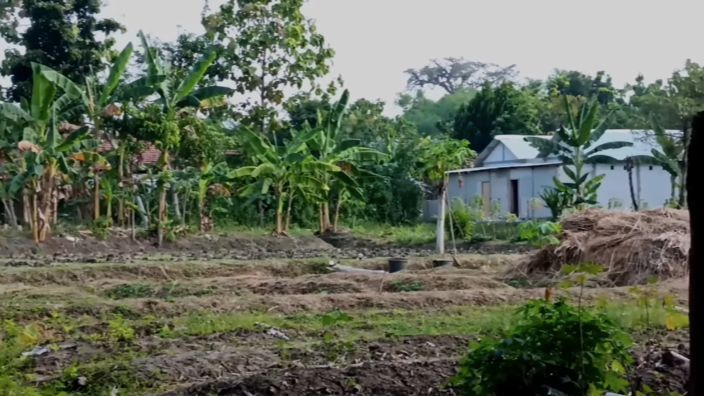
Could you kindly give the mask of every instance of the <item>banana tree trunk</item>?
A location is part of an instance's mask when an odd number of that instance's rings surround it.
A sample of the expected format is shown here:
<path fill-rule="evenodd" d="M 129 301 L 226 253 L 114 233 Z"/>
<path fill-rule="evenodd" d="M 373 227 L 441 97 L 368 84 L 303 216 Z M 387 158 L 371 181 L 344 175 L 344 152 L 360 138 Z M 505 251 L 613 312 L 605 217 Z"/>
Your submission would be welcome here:
<path fill-rule="evenodd" d="M 35 243 L 40 243 L 39 232 L 39 223 L 38 192 L 38 181 L 35 181 L 33 190 L 31 198 L 30 209 L 29 213 L 31 218 L 31 226 L 33 239 Z"/>
<path fill-rule="evenodd" d="M 10 226 L 16 229 L 17 225 L 17 219 L 15 214 L 14 207 L 13 203 L 11 199 L 3 199 L 2 201 L 5 213 L 6 223 Z"/>
<path fill-rule="evenodd" d="M 291 193 L 289 196 L 288 201 L 286 213 L 286 216 L 284 228 L 287 233 L 290 229 L 292 210 L 292 205 L 295 193 Z"/>
<path fill-rule="evenodd" d="M 329 204 L 327 201 L 322 204 L 321 219 L 320 224 L 321 222 L 321 234 L 327 233 L 331 229 L 330 212 Z"/>
<path fill-rule="evenodd" d="M 679 192 L 678 203 L 679 208 L 687 208 L 687 193 L 688 185 L 685 183 L 688 179 L 689 170 L 688 163 L 690 161 L 689 154 L 689 146 L 691 138 L 691 130 L 687 124 L 684 129 L 683 136 L 683 149 L 684 147 L 683 163 L 681 179 L 682 179 L 681 187 Z"/>
<path fill-rule="evenodd" d="M 124 187 L 124 148 L 122 145 L 118 149 L 118 183 L 117 188 L 121 191 Z M 122 228 L 125 224 L 126 219 L 125 212 L 125 198 L 124 194 L 119 194 L 118 203 L 118 211 L 117 215 L 118 225 Z"/>
<path fill-rule="evenodd" d="M 144 202 L 141 196 L 137 195 L 136 194 L 135 199 L 136 204 L 139 209 L 139 213 L 141 218 L 141 222 L 143 227 L 148 228 L 150 223 L 149 221 L 149 217 L 147 213 L 148 213 L 144 204 Z"/>
<path fill-rule="evenodd" d="M 32 198 L 34 194 L 28 189 L 24 189 L 22 194 L 23 208 L 23 223 L 31 227 L 35 224 L 33 222 L 32 207 Z"/>
<path fill-rule="evenodd" d="M 38 238 L 40 242 L 44 242 L 48 238 L 51 231 L 51 221 L 53 218 L 53 199 L 55 184 L 56 171 L 53 166 L 49 166 L 41 180 L 40 195 L 40 205 L 37 212 L 38 216 Z"/>
<path fill-rule="evenodd" d="M 166 183 L 162 181 L 160 189 L 159 205 L 158 212 L 158 247 L 162 247 L 166 229 L 167 215 L 168 206 L 167 197 L 167 188 Z M 162 161 L 162 173 L 166 173 L 168 170 L 169 162 L 168 151 L 164 150 L 162 154 L 161 163 Z"/>
<path fill-rule="evenodd" d="M 334 217 L 332 228 L 333 232 L 336 233 L 338 232 L 338 227 L 342 202 L 342 199 L 338 199 L 336 203 Z"/>
<path fill-rule="evenodd" d="M 179 198 L 178 193 L 175 188 L 172 187 L 171 190 L 172 203 L 174 210 L 174 214 L 176 218 L 180 221 L 181 225 L 185 225 L 182 218 L 180 202 Z"/>
<path fill-rule="evenodd" d="M 277 194 L 276 218 L 276 230 L 275 232 L 277 236 L 281 236 L 286 234 L 284 227 L 284 200 L 285 198 L 283 193 L 279 192 Z"/>
<path fill-rule="evenodd" d="M 94 175 L 93 181 L 94 179 L 93 205 L 93 209 L 94 211 L 93 216 L 93 220 L 96 221 L 100 218 L 101 213 L 100 208 L 100 178 L 99 174 L 96 169 Z"/>

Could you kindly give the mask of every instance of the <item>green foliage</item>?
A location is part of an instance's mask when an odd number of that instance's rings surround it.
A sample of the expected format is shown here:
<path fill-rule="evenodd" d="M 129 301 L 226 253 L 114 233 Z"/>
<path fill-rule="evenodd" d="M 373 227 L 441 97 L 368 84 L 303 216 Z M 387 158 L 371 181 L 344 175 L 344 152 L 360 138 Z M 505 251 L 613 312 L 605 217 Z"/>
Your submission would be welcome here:
<path fill-rule="evenodd" d="M 465 105 L 458 110 L 453 126 L 455 138 L 468 140 L 472 148 L 480 152 L 487 147 L 495 135 L 506 134 L 534 135 L 540 132 L 538 121 L 539 107 L 538 98 L 530 92 L 521 90 L 511 83 L 504 83 L 497 87 L 486 85 Z"/>
<path fill-rule="evenodd" d="M 568 207 L 571 198 L 569 192 L 555 188 L 546 188 L 540 195 L 540 197 L 547 207 L 550 209 L 552 218 L 554 220 L 558 220 L 562 214 L 562 212 Z"/>
<path fill-rule="evenodd" d="M 476 224 L 481 218 L 481 212 L 469 205 L 465 205 L 463 201 L 459 199 L 455 199 L 451 204 L 447 214 L 445 222 L 446 229 L 449 233 L 451 223 L 455 238 L 462 240 L 469 240 L 474 236 Z"/>
<path fill-rule="evenodd" d="M 461 89 L 454 93 L 446 95 L 436 101 L 427 98 L 424 94 L 422 90 L 417 90 L 415 97 L 408 94 L 401 94 L 396 103 L 403 108 L 403 119 L 408 122 L 414 125 L 418 131 L 423 136 L 436 136 L 450 133 L 455 116 L 460 107 L 471 100 L 475 93 L 473 89 Z"/>
<path fill-rule="evenodd" d="M 413 292 L 422 291 L 423 287 L 422 283 L 418 282 L 405 281 L 399 280 L 395 280 L 389 283 L 390 289 L 394 292 Z"/>
<path fill-rule="evenodd" d="M 540 222 L 538 221 L 527 221 L 518 225 L 519 240 L 528 242 L 533 246 L 537 248 L 541 248 L 548 245 L 556 245 L 560 243 L 556 236 L 562 232 L 561 224 L 547 221 Z"/>
<path fill-rule="evenodd" d="M 1 74 L 11 77 L 12 85 L 7 94 L 8 98 L 17 102 L 22 98 L 30 98 L 32 90 L 32 63 L 40 63 L 58 71 L 75 81 L 83 81 L 85 77 L 101 71 L 105 68 L 104 59 L 113 56 L 112 48 L 114 40 L 111 36 L 124 28 L 113 19 L 105 19 L 98 17 L 101 13 L 101 1 L 78 1 L 46 0 L 44 1 L 23 1 L 17 3 L 12 13 L 0 23 L 3 27 L 0 31 L 4 39 L 11 43 L 22 47 L 24 51 L 14 48 L 6 49 Z M 22 33 L 18 32 L 14 29 L 3 29 L 13 24 L 28 27 Z"/>
<path fill-rule="evenodd" d="M 121 343 L 131 343 L 135 338 L 135 331 L 124 318 L 120 316 L 117 316 L 108 322 L 107 339 L 112 342 Z"/>
<path fill-rule="evenodd" d="M 227 0 L 214 14 L 204 15 L 203 22 L 207 36 L 220 51 L 219 70 L 222 77 L 232 80 L 240 93 L 247 95 L 251 93 L 260 100 L 243 103 L 242 110 L 239 115 L 245 125 L 265 133 L 275 132 L 277 107 L 284 102 L 285 94 L 288 88 L 301 88 L 305 83 L 317 88 L 317 79 L 327 74 L 334 51 L 330 49 L 322 35 L 318 33 L 312 20 L 306 18 L 302 13 L 303 0 Z"/>
<path fill-rule="evenodd" d="M 110 228 L 112 224 L 112 220 L 106 217 L 101 217 L 91 223 L 91 230 L 94 236 L 98 239 L 103 240 L 107 239 L 110 234 Z"/>
<path fill-rule="evenodd" d="M 587 163 L 612 160 L 600 154 L 604 150 L 615 149 L 634 145 L 633 143 L 616 141 L 596 144 L 605 132 L 607 127 L 606 122 L 607 117 L 600 119 L 599 114 L 599 104 L 595 101 L 583 104 L 578 114 L 573 114 L 567 98 L 563 96 L 564 109 L 568 119 L 567 129 L 558 130 L 554 139 L 548 140 L 535 137 L 524 138 L 539 150 L 541 156 L 556 155 L 563 165 L 561 169 L 570 182 L 563 182 L 554 176 L 553 182 L 557 191 L 565 201 L 566 207 L 577 208 L 584 206 L 597 204 L 597 192 L 604 178 L 604 174 L 592 178 L 586 168 Z M 552 200 L 555 196 L 547 197 Z M 564 203 L 560 202 L 557 208 Z"/>
<path fill-rule="evenodd" d="M 540 300 L 528 303 L 519 309 L 516 323 L 503 339 L 497 340 L 487 338 L 472 346 L 467 356 L 461 361 L 459 371 L 452 383 L 463 395 L 546 395 L 553 394 L 586 395 L 598 390 L 606 390 L 624 393 L 629 389 L 625 371 L 632 361 L 629 351 L 632 342 L 629 336 L 606 315 L 600 311 L 575 309 L 562 299 L 554 303 Z"/>

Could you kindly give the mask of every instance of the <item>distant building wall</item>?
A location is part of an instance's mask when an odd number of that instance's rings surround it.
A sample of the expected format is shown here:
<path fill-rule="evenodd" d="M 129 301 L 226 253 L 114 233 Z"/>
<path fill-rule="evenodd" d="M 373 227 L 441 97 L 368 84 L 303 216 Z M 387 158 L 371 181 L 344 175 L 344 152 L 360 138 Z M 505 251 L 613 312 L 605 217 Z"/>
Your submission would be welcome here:
<path fill-rule="evenodd" d="M 488 182 L 490 186 L 491 207 L 499 210 L 501 217 L 509 213 L 511 204 L 510 189 L 511 180 L 518 180 L 518 216 L 522 219 L 535 219 L 548 218 L 552 215 L 540 197 L 545 189 L 554 187 L 553 176 L 563 181 L 569 180 L 558 165 L 547 165 L 543 166 L 502 168 L 453 173 L 449 175 L 448 197 L 450 202 L 459 199 L 469 205 L 482 199 L 482 182 Z M 633 210 L 627 171 L 623 162 L 612 164 L 597 164 L 589 165 L 588 170 L 592 175 L 606 175 L 598 192 L 598 205 L 604 209 L 627 211 Z M 634 168 L 633 173 L 634 190 L 641 209 L 651 209 L 664 207 L 671 194 L 671 183 L 670 176 L 661 166 L 642 164 Z M 437 201 L 427 201 L 423 214 L 424 219 L 429 221 L 437 217 Z"/>

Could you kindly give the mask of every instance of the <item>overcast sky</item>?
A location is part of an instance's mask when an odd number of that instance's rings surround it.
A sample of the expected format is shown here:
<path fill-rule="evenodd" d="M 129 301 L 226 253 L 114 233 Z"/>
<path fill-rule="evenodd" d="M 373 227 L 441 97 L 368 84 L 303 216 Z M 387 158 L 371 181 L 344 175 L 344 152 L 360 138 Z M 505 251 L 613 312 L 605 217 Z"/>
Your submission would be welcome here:
<path fill-rule="evenodd" d="M 316 21 L 318 27 L 336 52 L 332 73 L 342 75 L 353 96 L 384 100 L 392 103 L 399 92 L 405 89 L 404 69 L 423 66 L 431 58 L 453 56 L 505 65 L 516 64 L 522 77 L 545 78 L 556 68 L 578 70 L 592 74 L 599 70 L 606 70 L 618 85 L 633 81 L 638 72 L 644 74 L 647 80 L 667 77 L 688 58 L 704 63 L 704 25 L 700 22 L 704 11 L 704 0 L 482 0 L 309 0 L 304 9 L 305 14 Z M 129 34 L 120 41 L 134 38 L 139 28 L 163 41 L 173 40 L 180 31 L 202 32 L 199 21 L 204 0 L 107 0 L 106 14 L 115 18 L 127 26 Z"/>

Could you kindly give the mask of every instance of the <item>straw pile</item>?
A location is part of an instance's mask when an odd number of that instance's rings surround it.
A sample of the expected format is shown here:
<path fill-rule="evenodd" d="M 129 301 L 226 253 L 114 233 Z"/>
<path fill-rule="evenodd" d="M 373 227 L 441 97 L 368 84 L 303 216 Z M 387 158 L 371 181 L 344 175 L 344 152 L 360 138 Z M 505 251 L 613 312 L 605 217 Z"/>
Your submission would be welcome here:
<path fill-rule="evenodd" d="M 560 245 L 544 248 L 528 261 L 512 271 L 513 275 L 519 274 L 528 279 L 557 273 L 564 264 L 575 264 L 588 262 L 604 265 L 605 277 L 616 285 L 643 284 L 654 277 L 661 279 L 685 276 L 688 272 L 688 264 L 687 257 L 690 246 L 689 223 L 689 215 L 687 211 L 665 209 L 631 213 L 612 212 L 590 209 L 565 218 L 562 222 L 564 232 L 562 236 Z"/>

